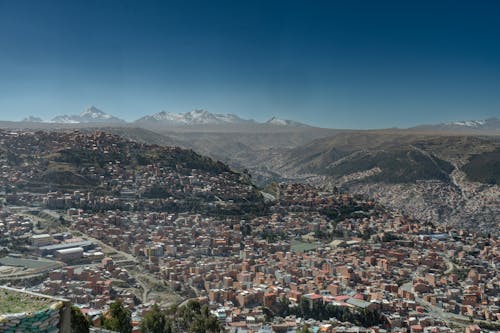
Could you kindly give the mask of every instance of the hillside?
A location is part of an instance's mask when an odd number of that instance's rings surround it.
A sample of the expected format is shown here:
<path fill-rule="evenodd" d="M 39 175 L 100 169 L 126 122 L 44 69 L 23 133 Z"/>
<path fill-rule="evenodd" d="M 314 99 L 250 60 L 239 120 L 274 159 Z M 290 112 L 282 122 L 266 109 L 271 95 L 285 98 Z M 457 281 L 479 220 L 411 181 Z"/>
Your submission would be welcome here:
<path fill-rule="evenodd" d="M 317 139 L 305 145 L 284 151 L 268 160 L 267 167 L 283 177 L 343 188 L 348 191 L 367 195 L 377 198 L 381 203 L 409 214 L 425 221 L 451 223 L 466 226 L 480 226 L 486 230 L 491 230 L 497 227 L 497 218 L 500 213 L 500 208 L 498 183 L 500 140 L 499 136 L 445 135 L 406 131 L 357 131 L 359 132 L 340 133 L 332 137 Z"/>
<path fill-rule="evenodd" d="M 462 168 L 466 175 L 469 180 L 493 185 L 500 185 L 500 148 L 498 148 L 493 151 L 481 153 L 482 154 L 472 155 L 469 160 Z"/>
<path fill-rule="evenodd" d="M 491 227 L 496 225 L 496 217 L 500 215 L 498 197 L 498 150 L 500 146 L 500 139 L 498 135 L 473 134 L 462 131 L 448 131 L 443 133 L 428 129 L 401 130 L 397 129 L 357 131 L 326 129 L 303 126 L 283 126 L 253 123 L 233 123 L 229 124 L 210 124 L 175 127 L 151 127 L 147 129 L 133 125 L 113 126 L 98 124 L 83 126 L 79 124 L 74 125 L 80 133 L 91 134 L 98 130 L 113 133 L 133 141 L 141 147 L 148 143 L 163 146 L 178 146 L 221 161 L 235 170 L 250 173 L 254 185 L 263 186 L 273 181 L 299 181 L 339 187 L 348 191 L 375 196 L 386 205 L 403 211 L 425 221 L 456 223 L 473 225 L 477 223 Z M 43 182 L 31 181 L 32 189 L 75 188 L 79 186 L 95 187 L 95 180 L 81 174 L 76 158 L 70 162 L 51 160 L 49 171 L 39 177 Z M 72 130 L 66 125 L 57 125 L 61 134 Z M 1 125 L 10 128 L 16 128 L 22 123 L 8 123 Z M 15 154 L 11 154 L 12 160 L 24 161 Z M 92 160 L 110 162 L 95 155 Z M 168 195 L 157 189 L 151 193 Z M 72 152 L 64 152 L 66 160 Z M 139 155 L 124 162 L 133 162 Z M 72 188 L 63 183 L 75 183 Z M 36 124 L 23 123 L 36 128 Z M 38 126 L 55 126 L 43 123 Z M 110 157 L 109 152 L 104 157 Z"/>
<path fill-rule="evenodd" d="M 380 151 L 360 153 L 354 155 L 349 158 L 345 158 L 327 167 L 322 173 L 334 177 L 342 177 L 342 176 L 371 170 L 375 168 L 380 171 L 375 172 L 366 179 L 376 182 L 401 183 L 414 182 L 418 180 L 434 180 L 449 181 L 449 175 L 454 168 L 451 164 L 436 157 L 411 148 L 401 149 L 390 151 Z"/>
<path fill-rule="evenodd" d="M 216 209 L 230 211 L 243 206 L 250 208 L 261 203 L 261 197 L 245 176 L 234 172 L 223 163 L 182 148 L 146 144 L 125 139 L 115 135 L 102 132 L 84 133 L 76 131 L 66 132 L 0 132 L 0 162 L 3 166 L 3 173 L 0 179 L 0 185 L 8 193 L 43 193 L 54 191 L 65 193 L 76 191 L 88 192 L 105 200 L 106 195 L 112 195 L 123 198 L 120 201 L 97 205 L 108 208 L 128 206 L 127 199 L 132 195 L 134 199 L 146 198 L 153 201 L 142 203 L 160 209 L 184 209 L 189 206 L 194 211 L 212 206 L 224 206 Z M 233 203 L 245 202 L 237 208 Z"/>
<path fill-rule="evenodd" d="M 376 181 L 384 179 L 389 182 L 404 182 L 427 179 L 447 180 L 446 174 L 450 174 L 453 170 L 452 165 L 462 166 L 467 163 L 468 159 L 473 155 L 491 151 L 500 145 L 500 137 L 492 136 L 433 135 L 420 133 L 404 132 L 367 131 L 340 133 L 331 137 L 318 139 L 304 145 L 283 152 L 279 159 L 274 162 L 274 167 L 288 174 L 296 174 L 313 173 L 334 176 L 340 176 L 354 172 L 366 171 L 378 167 L 383 171 L 382 177 L 373 177 L 372 180 Z M 397 179 L 398 174 L 405 178 Z"/>

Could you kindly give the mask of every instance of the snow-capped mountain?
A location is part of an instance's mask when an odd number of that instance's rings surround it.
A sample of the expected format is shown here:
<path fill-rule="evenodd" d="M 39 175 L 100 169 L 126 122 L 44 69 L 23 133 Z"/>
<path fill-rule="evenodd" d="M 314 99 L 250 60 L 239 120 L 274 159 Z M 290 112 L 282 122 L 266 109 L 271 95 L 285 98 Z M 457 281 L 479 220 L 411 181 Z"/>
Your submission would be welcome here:
<path fill-rule="evenodd" d="M 79 116 L 77 115 L 61 115 L 53 118 L 50 122 L 55 123 L 73 124 L 80 123 L 82 122 Z"/>
<path fill-rule="evenodd" d="M 135 121 L 140 124 L 153 123 L 173 126 L 186 125 L 222 124 L 236 124 L 253 122 L 253 120 L 245 120 L 233 114 L 217 114 L 211 113 L 205 110 L 194 110 L 186 113 L 175 113 L 164 111 L 143 117 Z"/>
<path fill-rule="evenodd" d="M 142 117 L 131 123 L 142 127 L 178 127 L 196 125 L 200 126 L 207 125 L 238 125 L 261 126 L 268 128 L 271 126 L 277 126 L 285 128 L 309 127 L 309 125 L 290 120 L 273 117 L 264 122 L 257 122 L 252 119 L 245 119 L 231 113 L 224 114 L 222 113 L 212 113 L 206 110 L 200 109 L 196 109 L 192 111 L 183 113 L 163 111 Z M 31 116 L 23 119 L 22 122 L 38 122 L 60 124 L 88 124 L 90 127 L 94 124 L 127 124 L 126 121 L 112 115 L 106 113 L 92 105 L 78 115 L 59 115 L 53 118 L 49 121 L 37 117 Z"/>
<path fill-rule="evenodd" d="M 494 118 L 490 118 L 482 120 L 475 120 L 455 121 L 449 122 L 433 125 L 427 125 L 417 126 L 416 129 L 433 130 L 456 131 L 500 131 L 500 119 L 492 117 Z"/>
<path fill-rule="evenodd" d="M 444 125 L 449 126 L 458 126 L 471 127 L 475 128 L 483 126 L 486 122 L 485 120 L 469 120 L 467 121 L 457 121 L 444 123 Z"/>
<path fill-rule="evenodd" d="M 78 123 L 124 123 L 125 121 L 121 119 L 106 113 L 93 106 L 84 111 L 78 115 L 62 115 L 54 117 L 50 122 L 59 123 L 73 124 Z"/>
<path fill-rule="evenodd" d="M 296 127 L 299 126 L 308 126 L 306 125 L 295 121 L 283 119 L 275 117 L 273 117 L 271 118 L 264 123 L 267 124 L 268 124 L 280 126 L 292 126 Z"/>

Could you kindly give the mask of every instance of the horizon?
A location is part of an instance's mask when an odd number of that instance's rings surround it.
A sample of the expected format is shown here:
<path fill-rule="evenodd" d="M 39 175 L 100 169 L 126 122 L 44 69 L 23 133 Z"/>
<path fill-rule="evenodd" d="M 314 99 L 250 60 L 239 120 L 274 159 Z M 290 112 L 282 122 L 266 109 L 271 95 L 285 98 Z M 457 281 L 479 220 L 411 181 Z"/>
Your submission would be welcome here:
<path fill-rule="evenodd" d="M 38 118 L 42 120 L 42 123 L 51 124 L 65 124 L 56 122 L 53 119 L 60 116 L 76 116 L 93 109 L 108 115 L 119 118 L 120 120 L 125 121 L 125 124 L 132 124 L 146 116 L 151 116 L 155 114 L 164 112 L 172 114 L 181 115 L 195 111 L 204 111 L 216 115 L 233 115 L 244 121 L 252 121 L 256 124 L 265 124 L 274 119 L 290 121 L 305 125 L 319 128 L 330 129 L 355 130 L 372 130 L 395 129 L 409 129 L 420 126 L 446 124 L 451 124 L 459 122 L 496 120 L 500 119 L 495 116 L 479 119 L 455 119 L 447 122 L 435 123 L 420 123 L 410 127 L 399 127 L 395 126 L 391 127 L 356 128 L 340 128 L 316 126 L 316 125 L 296 120 L 295 119 L 283 118 L 273 115 L 263 120 L 259 120 L 252 118 L 245 118 L 236 113 L 223 113 L 211 112 L 205 109 L 193 109 L 189 111 L 181 112 L 167 111 L 163 110 L 158 112 L 141 115 L 137 118 L 133 119 L 125 119 L 115 114 L 110 113 L 94 105 L 90 105 L 80 112 L 72 114 L 60 114 L 50 117 L 50 119 L 46 119 L 35 115 L 30 115 L 22 119 L 12 120 L 0 119 L 0 121 L 25 122 L 38 122 L 37 120 L 33 121 L 27 118 Z M 211 125 L 209 124 L 195 124 L 198 126 Z M 186 126 L 184 125 L 174 125 L 177 126 Z M 85 124 L 93 124 L 91 123 L 82 123 Z M 69 125 L 72 123 L 65 123 Z"/>
<path fill-rule="evenodd" d="M 13 2 L 0 1 L 0 42 L 4 46 L 0 58 L 0 115 L 2 120 L 17 121 L 32 115 L 50 121 L 54 116 L 79 114 L 92 103 L 105 112 L 130 122 L 143 116 L 160 112 L 185 113 L 199 108 L 213 113 L 235 114 L 242 118 L 263 122 L 274 116 L 320 127 L 368 129 L 387 128 L 406 128 L 420 125 L 500 117 L 500 45 L 490 42 L 500 37 L 500 23 L 495 17 L 500 4 L 487 1 L 471 3 L 451 1 L 406 4 L 394 1 L 344 3 L 292 1 L 237 3 L 225 1 L 206 3 L 194 1 L 182 2 L 145 1 L 71 2 L 56 0 L 42 3 L 26 0 Z"/>

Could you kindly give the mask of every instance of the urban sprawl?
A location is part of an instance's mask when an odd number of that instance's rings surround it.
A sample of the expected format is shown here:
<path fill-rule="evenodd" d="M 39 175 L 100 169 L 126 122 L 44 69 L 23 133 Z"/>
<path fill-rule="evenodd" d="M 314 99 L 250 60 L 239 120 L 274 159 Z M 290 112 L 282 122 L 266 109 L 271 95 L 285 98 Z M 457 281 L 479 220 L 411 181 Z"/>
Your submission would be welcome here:
<path fill-rule="evenodd" d="M 2 206 L 0 213 L 0 284 L 71 300 L 96 326 L 113 301 L 120 300 L 132 313 L 134 331 L 140 332 L 140 321 L 155 303 L 164 308 L 193 299 L 208 306 L 227 332 L 298 332 L 306 327 L 315 332 L 476 332 L 500 329 L 500 242 L 497 235 L 489 235 L 439 224 L 424 223 L 389 210 L 368 198 L 302 184 L 276 183 L 261 191 L 252 186 L 248 175 L 235 173 L 216 163 L 205 169 L 200 158 L 177 148 L 151 147 L 104 133 L 84 134 L 77 132 L 0 132 L 0 179 Z M 85 162 L 94 158 L 93 166 Z M 176 157 L 164 161 L 166 155 Z"/>

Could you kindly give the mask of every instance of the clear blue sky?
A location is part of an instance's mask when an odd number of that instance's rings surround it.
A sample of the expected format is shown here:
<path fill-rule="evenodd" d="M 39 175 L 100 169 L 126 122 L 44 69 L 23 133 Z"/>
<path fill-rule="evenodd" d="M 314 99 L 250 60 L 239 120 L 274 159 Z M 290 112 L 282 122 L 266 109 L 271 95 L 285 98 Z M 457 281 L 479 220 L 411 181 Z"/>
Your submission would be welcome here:
<path fill-rule="evenodd" d="M 417 124 L 466 119 L 479 119 L 500 115 L 500 1 L 296 1 L 252 0 L 206 1 L 91 0 L 79 1 L 0 0 L 0 119 L 16 120 L 32 114 L 48 119 L 58 114 L 77 114 L 92 104 L 127 121 L 162 110 L 181 112 L 202 108 L 218 113 L 234 113 L 246 118 L 264 120 L 274 115 L 325 127 L 354 128 L 404 127 Z"/>

